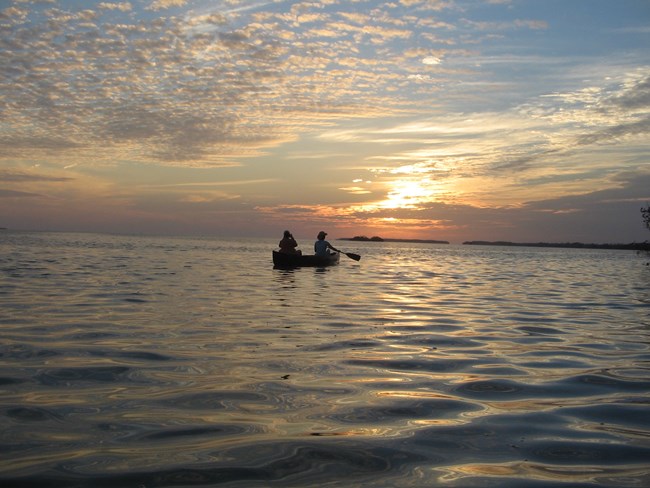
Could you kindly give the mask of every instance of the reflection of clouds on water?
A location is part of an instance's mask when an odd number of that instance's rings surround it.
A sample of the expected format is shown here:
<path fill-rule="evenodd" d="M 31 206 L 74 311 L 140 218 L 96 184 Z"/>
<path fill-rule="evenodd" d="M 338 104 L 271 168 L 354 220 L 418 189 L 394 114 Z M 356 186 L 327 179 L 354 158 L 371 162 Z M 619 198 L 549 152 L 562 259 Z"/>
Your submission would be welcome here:
<path fill-rule="evenodd" d="M 644 408 L 650 389 L 648 370 L 647 304 L 639 298 L 645 280 L 631 254 L 612 251 L 501 249 L 373 244 L 350 250 L 364 255 L 361 264 L 345 262 L 321 272 L 314 269 L 274 270 L 267 243 L 160 238 L 110 237 L 56 234 L 17 234 L 0 243 L 0 270 L 7 278 L 0 287 L 3 310 L 0 353 L 0 418 L 7 443 L 0 467 L 0 480 L 6 483 L 25 476 L 29 483 L 61 486 L 100 479 L 108 485 L 312 486 L 330 483 L 348 486 L 434 486 L 443 482 L 452 486 L 516 485 L 536 479 L 545 486 L 561 486 L 567 482 L 633 485 L 647 478 L 649 422 Z M 123 299 L 136 296 L 145 298 L 137 302 Z"/>

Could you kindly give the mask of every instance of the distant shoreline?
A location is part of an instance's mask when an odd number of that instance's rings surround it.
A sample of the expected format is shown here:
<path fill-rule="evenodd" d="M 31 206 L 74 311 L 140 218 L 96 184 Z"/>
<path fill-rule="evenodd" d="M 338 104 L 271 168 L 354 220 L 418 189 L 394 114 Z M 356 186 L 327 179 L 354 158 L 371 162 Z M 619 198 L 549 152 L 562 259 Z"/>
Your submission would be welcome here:
<path fill-rule="evenodd" d="M 547 243 L 543 242 L 531 243 L 518 243 L 506 241 L 465 241 L 463 245 L 499 246 L 528 247 L 562 248 L 595 249 L 631 250 L 650 251 L 650 242 L 622 244 L 600 244 L 575 242 L 571 243 Z"/>
<path fill-rule="evenodd" d="M 441 244 L 449 244 L 449 241 L 438 240 L 416 239 L 406 239 L 388 238 L 374 237 L 370 238 L 361 236 L 357 237 L 347 238 L 339 238 L 338 240 L 352 241 L 371 242 L 391 242 L 414 243 Z"/>
<path fill-rule="evenodd" d="M 549 243 L 545 242 L 527 243 L 522 243 L 507 241 L 482 241 L 466 241 L 461 244 L 466 245 L 484 246 L 527 247 L 558 248 L 592 249 L 623 250 L 650 251 L 650 242 L 646 242 L 623 244 L 601 244 L 574 242 L 560 243 Z M 364 242 L 389 242 L 412 243 L 437 244 L 450 244 L 449 241 L 424 239 L 406 239 L 374 237 L 370 238 L 363 236 L 339 238 L 338 240 Z"/>

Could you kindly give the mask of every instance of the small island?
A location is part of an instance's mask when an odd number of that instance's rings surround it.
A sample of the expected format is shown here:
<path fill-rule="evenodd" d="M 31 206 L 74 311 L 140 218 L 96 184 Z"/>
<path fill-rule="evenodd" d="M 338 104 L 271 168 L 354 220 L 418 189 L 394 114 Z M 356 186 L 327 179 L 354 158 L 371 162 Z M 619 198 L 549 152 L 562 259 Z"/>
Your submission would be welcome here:
<path fill-rule="evenodd" d="M 353 241 L 372 242 L 391 242 L 414 243 L 437 244 L 449 244 L 449 241 L 438 240 L 418 239 L 408 239 L 388 238 L 384 238 L 377 236 L 370 237 L 364 236 L 357 236 L 350 238 L 339 238 L 339 240 Z"/>
<path fill-rule="evenodd" d="M 369 237 L 365 236 L 356 236 L 352 238 L 341 238 L 340 240 L 361 241 L 384 242 L 384 239 L 378 236 Z"/>

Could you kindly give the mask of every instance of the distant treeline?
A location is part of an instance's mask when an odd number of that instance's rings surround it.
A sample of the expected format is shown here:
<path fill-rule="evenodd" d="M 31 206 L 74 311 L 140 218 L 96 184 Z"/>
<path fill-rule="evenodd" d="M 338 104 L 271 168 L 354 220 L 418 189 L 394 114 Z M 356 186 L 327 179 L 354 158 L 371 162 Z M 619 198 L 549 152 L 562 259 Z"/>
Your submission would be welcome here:
<path fill-rule="evenodd" d="M 365 236 L 356 236 L 351 238 L 340 238 L 339 240 L 355 241 L 374 242 L 392 242 L 415 243 L 444 244 L 449 244 L 449 241 L 435 240 L 411 239 L 383 238 L 378 236 L 369 237 Z"/>
<path fill-rule="evenodd" d="M 530 243 L 519 243 L 507 241 L 464 241 L 463 245 L 502 246 L 532 247 L 555 248 L 599 249 L 626 250 L 650 251 L 650 242 L 622 244 L 599 244 L 575 242 L 563 243 L 548 243 L 544 242 Z M 339 240 L 350 241 L 375 242 L 391 242 L 414 243 L 439 244 L 449 244 L 449 241 L 440 240 L 384 238 L 377 236 L 370 237 L 364 236 L 356 236 L 349 238 L 339 238 Z"/>
<path fill-rule="evenodd" d="M 504 246 L 538 247 L 555 248 L 573 248 L 596 249 L 636 250 L 646 251 L 650 251 L 650 242 L 622 244 L 592 244 L 576 242 L 570 243 L 546 243 L 542 242 L 534 243 L 517 243 L 505 241 L 465 241 L 464 245 Z"/>

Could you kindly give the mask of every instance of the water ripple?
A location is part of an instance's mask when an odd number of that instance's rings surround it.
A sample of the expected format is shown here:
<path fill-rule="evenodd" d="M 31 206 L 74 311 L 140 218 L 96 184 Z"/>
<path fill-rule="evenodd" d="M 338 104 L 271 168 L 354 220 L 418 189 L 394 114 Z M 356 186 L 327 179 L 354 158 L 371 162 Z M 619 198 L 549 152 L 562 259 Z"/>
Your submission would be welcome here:
<path fill-rule="evenodd" d="M 346 261 L 328 269 L 273 270 L 269 257 L 276 241 L 138 237 L 5 232 L 0 241 L 0 485 L 15 487 L 212 486 L 282 488 L 314 486 L 477 487 L 646 486 L 650 480 L 650 367 L 650 270 L 638 255 L 619 251 L 489 248 L 386 243 L 353 243 L 348 250 L 363 255 L 362 262 Z"/>

